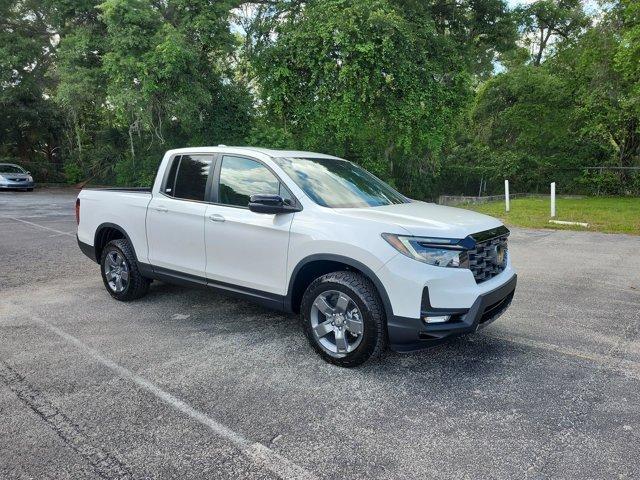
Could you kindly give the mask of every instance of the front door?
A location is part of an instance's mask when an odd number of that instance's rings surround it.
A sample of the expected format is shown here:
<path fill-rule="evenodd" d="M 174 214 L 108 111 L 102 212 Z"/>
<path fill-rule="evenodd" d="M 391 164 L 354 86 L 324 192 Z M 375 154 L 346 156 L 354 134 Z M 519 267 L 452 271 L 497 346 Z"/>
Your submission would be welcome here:
<path fill-rule="evenodd" d="M 257 160 L 236 156 L 224 155 L 218 168 L 217 203 L 209 205 L 206 212 L 205 235 L 207 258 L 207 278 L 213 281 L 285 296 L 287 288 L 286 274 L 289 233 L 294 213 L 280 214 L 261 214 L 252 212 L 248 208 L 249 197 L 254 194 L 278 194 L 287 199 L 293 198 L 286 188 L 266 166 Z"/>
<path fill-rule="evenodd" d="M 155 266 L 204 278 L 206 266 L 206 254 L 204 238 L 206 203 L 211 187 L 211 180 L 214 155 L 181 155 L 173 158 L 167 169 L 167 174 L 164 180 L 159 194 L 155 195 L 149 205 L 146 222 L 150 264 Z"/>

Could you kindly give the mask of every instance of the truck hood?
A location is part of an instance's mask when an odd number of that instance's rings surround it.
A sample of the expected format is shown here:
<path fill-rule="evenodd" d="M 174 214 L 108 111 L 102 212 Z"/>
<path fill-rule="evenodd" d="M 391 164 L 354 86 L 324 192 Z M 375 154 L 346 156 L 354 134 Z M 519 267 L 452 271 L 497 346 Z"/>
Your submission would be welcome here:
<path fill-rule="evenodd" d="M 501 226 L 502 222 L 492 217 L 468 210 L 418 201 L 408 203 L 366 208 L 350 208 L 335 210 L 344 215 L 367 220 L 394 225 L 402 228 L 412 235 L 462 239 L 469 235 Z"/>

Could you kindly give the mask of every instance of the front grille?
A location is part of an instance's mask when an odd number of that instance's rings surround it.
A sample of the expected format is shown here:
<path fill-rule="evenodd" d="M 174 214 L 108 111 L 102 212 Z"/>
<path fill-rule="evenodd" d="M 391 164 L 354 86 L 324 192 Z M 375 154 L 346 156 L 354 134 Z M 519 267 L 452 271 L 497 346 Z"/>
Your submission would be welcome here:
<path fill-rule="evenodd" d="M 508 251 L 507 238 L 509 234 L 508 230 L 506 228 L 494 231 L 498 235 L 484 240 L 489 232 L 483 232 L 471 236 L 477 239 L 482 239 L 482 241 L 476 240 L 475 248 L 468 250 L 469 266 L 477 283 L 481 283 L 494 277 L 500 273 L 506 268 Z"/>
<path fill-rule="evenodd" d="M 26 181 L 26 178 L 9 178 L 9 180 L 13 181 L 18 182 Z"/>

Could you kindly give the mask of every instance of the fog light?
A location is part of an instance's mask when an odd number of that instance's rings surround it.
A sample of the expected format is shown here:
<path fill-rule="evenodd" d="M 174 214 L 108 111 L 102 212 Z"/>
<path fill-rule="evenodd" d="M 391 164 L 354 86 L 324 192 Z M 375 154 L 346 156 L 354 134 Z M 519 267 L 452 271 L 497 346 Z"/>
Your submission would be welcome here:
<path fill-rule="evenodd" d="M 423 318 L 424 322 L 428 324 L 439 323 L 443 323 L 448 321 L 452 317 L 449 315 L 445 315 L 441 316 L 426 316 Z"/>

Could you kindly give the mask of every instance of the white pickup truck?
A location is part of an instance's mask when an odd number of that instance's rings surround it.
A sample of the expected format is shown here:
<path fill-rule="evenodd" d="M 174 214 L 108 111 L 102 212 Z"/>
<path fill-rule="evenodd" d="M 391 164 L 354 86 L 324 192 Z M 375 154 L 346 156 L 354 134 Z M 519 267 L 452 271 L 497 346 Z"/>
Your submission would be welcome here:
<path fill-rule="evenodd" d="M 496 219 L 470 211 L 411 200 L 350 161 L 319 153 L 219 146 L 171 150 L 163 157 L 152 189 L 82 189 L 76 203 L 78 245 L 87 256 L 99 264 L 104 284 L 111 297 L 125 302 L 145 295 L 152 280 L 184 283 L 217 288 L 287 312 L 299 312 L 310 343 L 325 360 L 344 367 L 356 366 L 389 347 L 397 351 L 410 351 L 433 345 L 455 336 L 473 332 L 497 318 L 510 305 L 517 281 L 507 248 L 508 230 Z"/>

